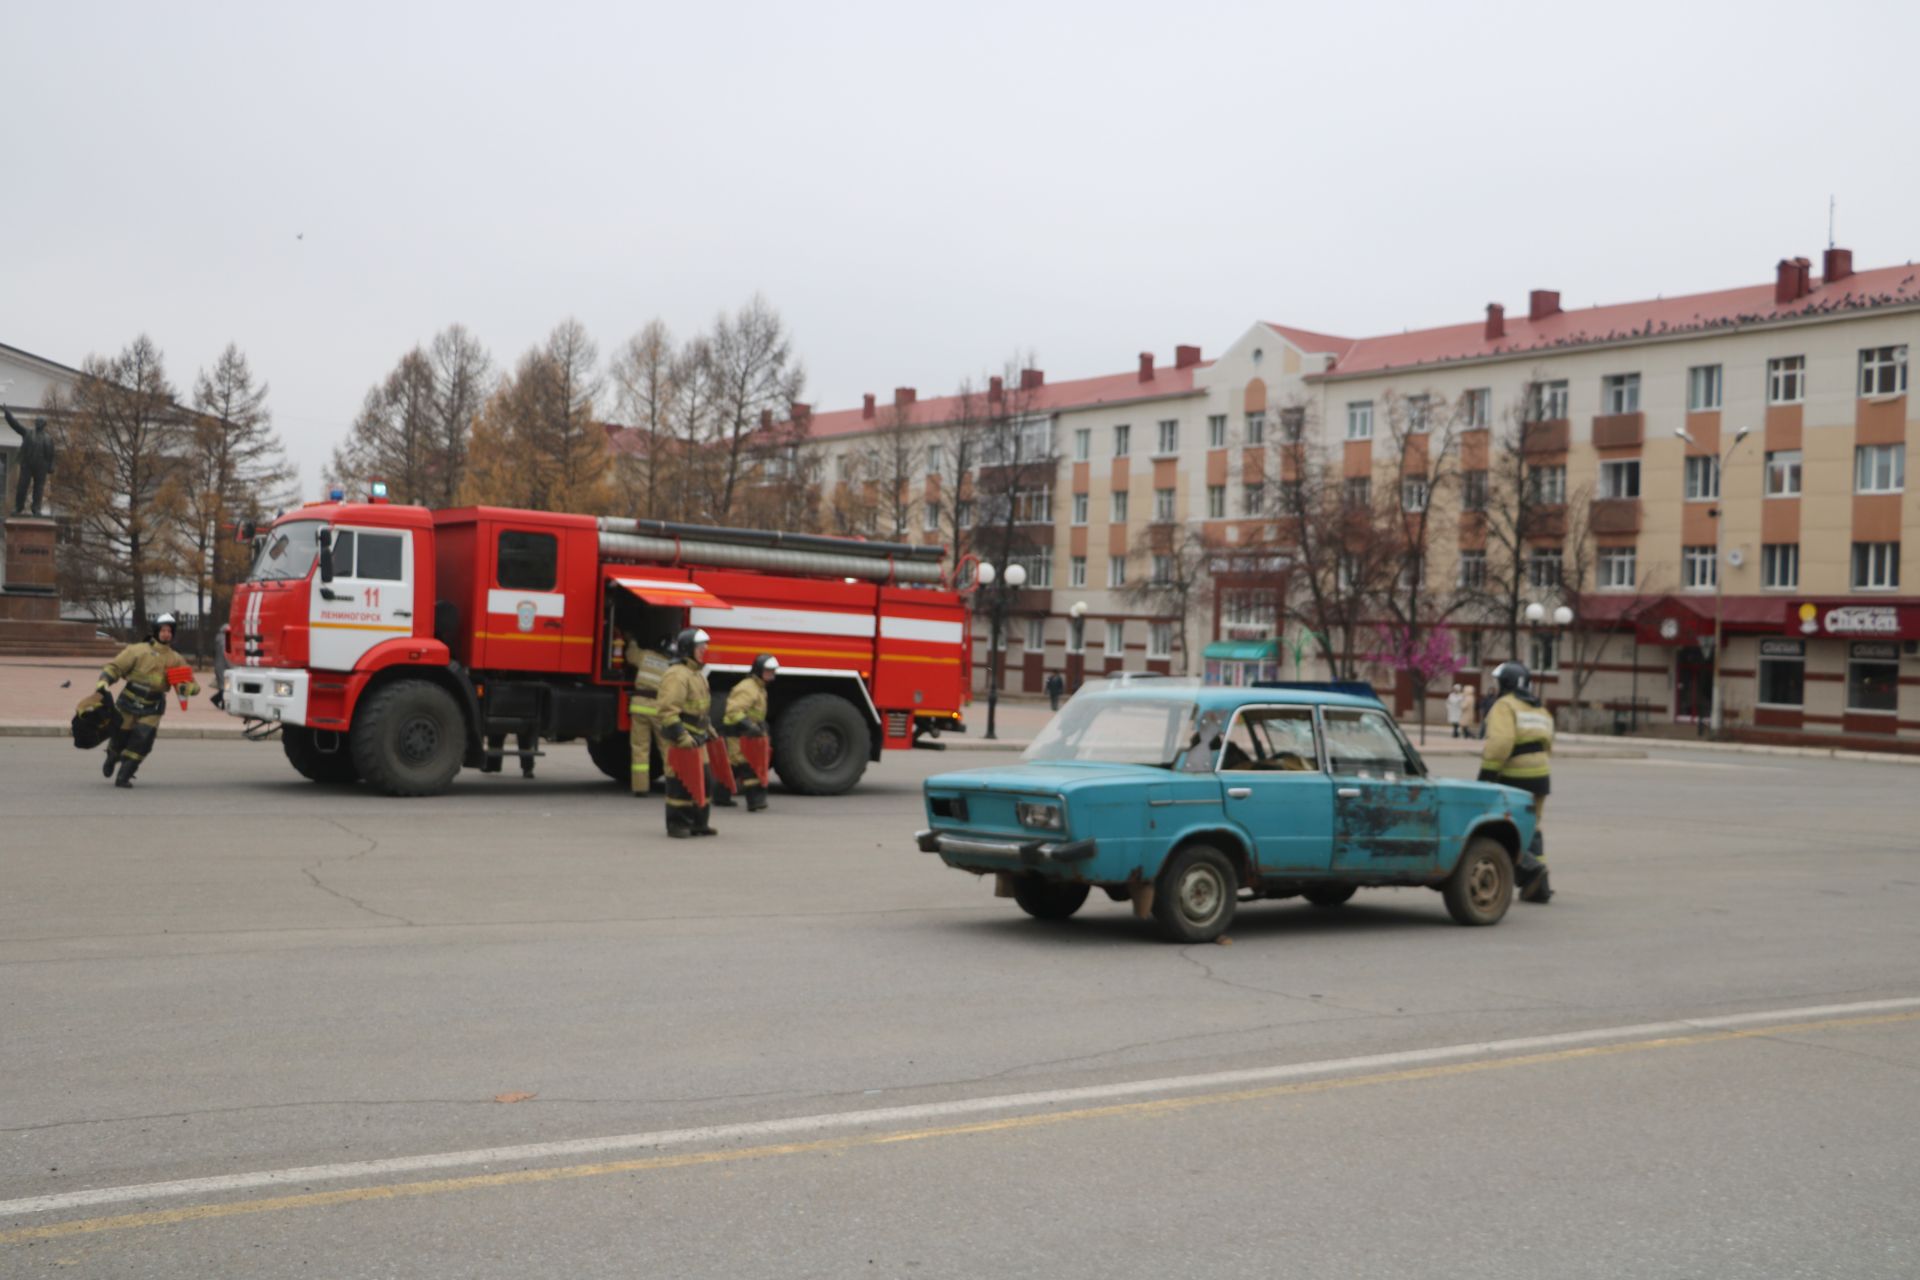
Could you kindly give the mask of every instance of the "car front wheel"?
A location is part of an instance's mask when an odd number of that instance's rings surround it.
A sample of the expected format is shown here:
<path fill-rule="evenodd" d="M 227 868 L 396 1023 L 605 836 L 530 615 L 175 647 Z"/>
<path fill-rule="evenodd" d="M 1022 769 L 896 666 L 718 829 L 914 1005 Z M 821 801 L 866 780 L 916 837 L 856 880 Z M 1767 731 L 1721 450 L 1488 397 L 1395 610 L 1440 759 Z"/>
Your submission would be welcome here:
<path fill-rule="evenodd" d="M 1512 862 L 1505 848 L 1492 838 L 1480 837 L 1471 840 L 1442 891 L 1449 914 L 1459 925 L 1482 926 L 1497 923 L 1507 912 L 1513 898 L 1514 876 Z"/>
<path fill-rule="evenodd" d="M 1233 918 L 1238 894 L 1237 877 L 1230 861 L 1221 851 L 1207 844 L 1191 844 L 1180 850 L 1167 862 L 1156 881 L 1153 914 L 1162 932 L 1172 940 L 1184 943 L 1211 942 L 1224 933 Z"/>

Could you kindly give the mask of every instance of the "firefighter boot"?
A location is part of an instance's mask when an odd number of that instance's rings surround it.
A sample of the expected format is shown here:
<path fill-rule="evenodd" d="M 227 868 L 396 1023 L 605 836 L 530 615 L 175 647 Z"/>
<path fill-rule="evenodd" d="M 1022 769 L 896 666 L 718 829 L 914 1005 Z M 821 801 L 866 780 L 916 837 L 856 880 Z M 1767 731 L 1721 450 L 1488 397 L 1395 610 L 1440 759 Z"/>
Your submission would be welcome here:
<path fill-rule="evenodd" d="M 683 839 L 692 834 L 692 816 L 694 812 L 692 806 L 669 803 L 665 808 L 666 833 L 670 838 Z"/>
<path fill-rule="evenodd" d="M 710 815 L 711 805 L 695 807 L 692 811 L 693 817 L 693 824 L 691 828 L 691 834 L 695 836 L 715 836 L 719 832 L 710 824 Z"/>
<path fill-rule="evenodd" d="M 1525 902 L 1543 904 L 1547 902 L 1551 896 L 1547 866 L 1543 860 L 1544 850 L 1544 836 L 1536 831 L 1533 841 L 1528 849 L 1524 851 L 1516 864 L 1516 881 L 1520 891 L 1520 899 Z"/>
<path fill-rule="evenodd" d="M 712 804 L 719 807 L 737 807 L 736 802 L 731 792 L 721 789 L 713 797 Z"/>
<path fill-rule="evenodd" d="M 755 786 L 746 792 L 746 807 L 749 813 L 761 812 L 768 808 L 768 801 L 763 788 Z"/>
<path fill-rule="evenodd" d="M 120 762 L 118 774 L 115 780 L 115 786 L 119 788 L 131 788 L 134 776 L 141 762 L 136 759 L 124 759 Z"/>
<path fill-rule="evenodd" d="M 116 766 L 119 762 L 120 745 L 116 742 L 110 742 L 105 754 L 105 758 L 101 770 L 103 778 L 111 779 L 114 775 Z"/>
<path fill-rule="evenodd" d="M 1550 873 L 1545 864 L 1541 864 L 1536 878 L 1521 894 L 1522 901 L 1543 905 L 1551 901 L 1553 892 L 1550 886 Z"/>

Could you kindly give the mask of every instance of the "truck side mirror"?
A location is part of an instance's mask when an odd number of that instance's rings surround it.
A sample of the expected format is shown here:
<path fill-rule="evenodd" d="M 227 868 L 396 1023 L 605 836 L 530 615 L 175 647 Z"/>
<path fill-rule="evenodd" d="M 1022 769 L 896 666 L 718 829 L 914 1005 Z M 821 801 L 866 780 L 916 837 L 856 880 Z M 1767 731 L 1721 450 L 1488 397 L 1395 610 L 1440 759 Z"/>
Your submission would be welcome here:
<path fill-rule="evenodd" d="M 333 548 L 331 530 L 323 527 L 318 534 L 319 550 L 320 582 L 329 584 L 334 578 Z"/>

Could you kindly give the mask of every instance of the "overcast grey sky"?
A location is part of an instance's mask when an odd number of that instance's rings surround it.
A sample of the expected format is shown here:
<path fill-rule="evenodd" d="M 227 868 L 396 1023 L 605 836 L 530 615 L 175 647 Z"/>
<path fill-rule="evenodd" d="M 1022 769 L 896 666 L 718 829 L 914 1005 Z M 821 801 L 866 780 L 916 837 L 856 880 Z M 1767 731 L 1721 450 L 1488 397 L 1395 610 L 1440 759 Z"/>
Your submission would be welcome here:
<path fill-rule="evenodd" d="M 1053 378 L 1125 370 L 1139 351 L 1198 341 L 1211 355 L 1260 318 L 1353 335 L 1474 319 L 1488 300 L 1522 306 L 1529 287 L 1559 287 L 1570 306 L 1760 282 L 1778 258 L 1824 247 L 1829 192 L 1839 197 L 1839 238 L 1864 268 L 1920 254 L 1912 65 L 1920 5 L 1905 3 L 1280 4 L 1106 3 L 153 4 L 21 4 L 3 20 L 5 302 L 0 340 L 69 364 L 150 332 L 181 391 L 230 339 L 272 384 L 272 407 L 309 491 L 365 391 L 412 343 L 464 321 L 505 365 L 570 313 L 608 350 L 656 315 L 684 334 L 760 290 L 790 321 L 820 408 L 910 384 L 931 395 L 1030 347 Z"/>

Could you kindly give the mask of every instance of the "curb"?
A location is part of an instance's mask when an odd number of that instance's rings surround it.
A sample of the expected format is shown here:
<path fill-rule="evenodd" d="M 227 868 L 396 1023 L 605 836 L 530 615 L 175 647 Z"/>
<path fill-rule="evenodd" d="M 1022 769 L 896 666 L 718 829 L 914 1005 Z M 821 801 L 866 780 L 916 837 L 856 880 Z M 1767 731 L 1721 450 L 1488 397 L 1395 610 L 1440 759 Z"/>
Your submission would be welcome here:
<path fill-rule="evenodd" d="M 1610 735 L 1562 734 L 1556 736 L 1556 742 L 1585 743 L 1610 743 L 1635 742 L 1650 750 L 1673 749 L 1681 751 L 1709 752 L 1802 758 L 1827 759 L 1895 765 L 1920 766 L 1920 755 L 1907 755 L 1889 752 L 1874 752 L 1837 748 L 1782 746 L 1740 743 L 1658 739 L 1634 737 L 1614 737 Z"/>
<path fill-rule="evenodd" d="M 161 739 L 190 740 L 194 739 L 241 740 L 245 736 L 240 728 L 190 726 L 181 728 L 162 728 L 159 735 Z M 44 724 L 16 723 L 12 724 L 0 724 L 0 737 L 45 738 L 69 738 L 71 727 L 67 724 Z"/>

